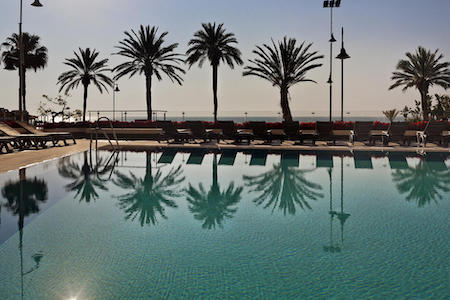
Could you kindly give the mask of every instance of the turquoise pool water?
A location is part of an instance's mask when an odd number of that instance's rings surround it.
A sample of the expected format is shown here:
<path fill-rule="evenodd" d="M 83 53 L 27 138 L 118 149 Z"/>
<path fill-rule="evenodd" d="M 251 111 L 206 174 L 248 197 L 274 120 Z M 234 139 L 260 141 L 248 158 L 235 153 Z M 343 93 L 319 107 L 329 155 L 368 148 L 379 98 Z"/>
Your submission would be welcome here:
<path fill-rule="evenodd" d="M 16 171 L 0 174 L 0 283 L 0 299 L 142 299 L 177 298 L 300 299 L 449 299 L 449 247 L 450 178 L 448 154 L 431 154 L 424 157 L 384 153 L 291 152 L 279 153 L 214 153 L 166 151 L 162 153 L 131 152 L 90 154 L 83 153 Z"/>

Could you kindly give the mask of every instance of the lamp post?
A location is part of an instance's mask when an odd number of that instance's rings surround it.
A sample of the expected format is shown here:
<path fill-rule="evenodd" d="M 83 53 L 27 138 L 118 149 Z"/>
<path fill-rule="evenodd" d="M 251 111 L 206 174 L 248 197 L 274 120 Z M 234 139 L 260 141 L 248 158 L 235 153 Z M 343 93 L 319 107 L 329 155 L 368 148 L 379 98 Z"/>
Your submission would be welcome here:
<path fill-rule="evenodd" d="M 347 53 L 344 47 L 344 30 L 342 26 L 342 41 L 341 50 L 339 54 L 336 58 L 341 60 L 341 121 L 343 121 L 343 113 L 344 85 L 344 60 L 350 58 L 350 57 Z"/>
<path fill-rule="evenodd" d="M 24 114 L 23 110 L 24 104 L 24 85 L 25 87 L 24 80 L 24 64 L 25 56 L 23 44 L 22 21 L 23 23 L 23 0 L 20 0 L 19 27 L 19 107 L 20 117 L 21 121 L 24 121 Z M 34 2 L 30 5 L 36 7 L 42 7 L 43 5 L 38 1 L 40 0 L 34 0 Z"/>
<path fill-rule="evenodd" d="M 323 3 L 323 7 L 326 8 L 330 8 L 330 37 L 329 41 L 330 45 L 330 71 L 329 78 L 327 82 L 330 86 L 329 87 L 330 91 L 329 92 L 330 96 L 329 101 L 329 121 L 331 124 L 332 120 L 332 83 L 333 85 L 332 74 L 333 44 L 337 40 L 334 38 L 333 31 L 333 8 L 337 8 L 340 7 L 341 0 L 325 0 Z"/>
<path fill-rule="evenodd" d="M 115 96 L 116 92 L 120 92 L 120 90 L 118 84 L 117 85 L 114 81 L 113 97 L 113 121 L 115 121 Z"/>

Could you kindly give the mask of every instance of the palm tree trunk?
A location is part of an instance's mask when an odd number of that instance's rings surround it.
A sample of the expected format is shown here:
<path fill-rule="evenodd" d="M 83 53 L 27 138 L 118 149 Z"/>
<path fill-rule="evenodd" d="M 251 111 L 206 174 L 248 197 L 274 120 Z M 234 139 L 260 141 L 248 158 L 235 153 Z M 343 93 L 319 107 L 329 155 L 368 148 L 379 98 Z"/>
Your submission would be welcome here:
<path fill-rule="evenodd" d="M 214 100 L 213 98 L 214 104 L 214 122 L 217 122 L 217 114 L 218 106 L 217 89 L 218 71 L 218 65 L 213 65 L 213 94 Z"/>
<path fill-rule="evenodd" d="M 18 96 L 19 100 L 19 112 L 22 112 L 22 106 L 23 102 L 22 95 L 22 85 L 21 76 L 20 67 L 18 68 L 19 72 L 19 98 Z"/>
<path fill-rule="evenodd" d="M 21 168 L 23 169 L 19 169 L 19 180 L 20 178 L 19 185 L 19 220 L 18 225 L 20 230 L 22 230 L 24 226 L 24 219 L 25 215 L 24 208 L 24 183 L 26 179 L 26 168 Z"/>
<path fill-rule="evenodd" d="M 24 66 L 23 75 L 23 93 L 22 104 L 23 110 L 25 113 L 26 109 L 26 69 Z"/>
<path fill-rule="evenodd" d="M 288 88 L 284 86 L 283 85 L 280 89 L 281 103 L 282 112 L 284 121 L 287 122 L 292 122 L 292 117 L 289 105 L 288 98 Z"/>
<path fill-rule="evenodd" d="M 151 156 L 150 152 L 146 152 L 146 168 L 144 180 L 147 183 L 149 183 L 153 181 L 152 172 L 152 165 Z"/>
<path fill-rule="evenodd" d="M 218 170 L 217 161 L 217 154 L 214 154 L 213 161 L 213 185 L 216 186 L 218 185 L 218 173 L 217 168 Z"/>
<path fill-rule="evenodd" d="M 146 94 L 147 112 L 147 118 L 148 120 L 152 120 L 152 97 L 151 93 L 152 81 L 152 75 L 150 74 L 151 75 L 146 75 Z"/>
<path fill-rule="evenodd" d="M 425 88 L 419 90 L 421 97 L 421 101 L 423 117 L 424 120 L 427 121 L 429 120 L 429 113 L 430 115 L 428 100 L 428 88 L 425 87 Z"/>
<path fill-rule="evenodd" d="M 211 190 L 215 192 L 217 194 L 221 192 L 219 192 L 218 175 L 218 169 L 217 158 L 217 154 L 214 154 L 213 160 L 213 164 L 212 185 Z"/>
<path fill-rule="evenodd" d="M 88 85 L 86 84 L 84 85 L 84 89 L 83 106 L 83 122 L 87 121 L 86 120 L 86 113 L 87 105 L 88 89 Z"/>

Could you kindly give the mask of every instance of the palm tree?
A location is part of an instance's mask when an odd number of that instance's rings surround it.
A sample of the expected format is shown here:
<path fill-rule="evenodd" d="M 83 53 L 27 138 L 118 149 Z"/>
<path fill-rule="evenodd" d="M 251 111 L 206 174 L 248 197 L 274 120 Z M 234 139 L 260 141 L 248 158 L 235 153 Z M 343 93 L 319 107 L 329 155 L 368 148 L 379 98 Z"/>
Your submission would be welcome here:
<path fill-rule="evenodd" d="M 391 109 L 393 110 L 387 110 L 382 112 L 389 121 L 391 123 L 395 120 L 400 113 L 401 112 L 396 109 Z"/>
<path fill-rule="evenodd" d="M 22 109 L 26 112 L 26 69 L 33 69 L 35 72 L 46 67 L 48 61 L 47 48 L 41 45 L 40 44 L 40 37 L 36 35 L 32 35 L 28 33 L 24 32 L 22 36 L 23 39 L 24 53 L 23 87 L 24 87 L 23 95 L 19 102 L 19 110 L 22 111 Z M 2 53 L 2 59 L 6 70 L 19 70 L 20 58 L 19 35 L 15 33 L 6 39 L 6 40 L 1 46 L 6 48 L 7 50 Z"/>
<path fill-rule="evenodd" d="M 265 203 L 264 208 L 268 208 L 272 205 L 272 212 L 276 209 L 282 210 L 284 214 L 288 213 L 292 215 L 296 214 L 296 204 L 302 209 L 312 209 L 307 200 L 316 200 L 324 196 L 319 192 L 322 188 L 321 185 L 308 181 L 304 175 L 310 171 L 300 170 L 297 168 L 289 166 L 283 162 L 278 164 L 274 164 L 272 169 L 259 175 L 253 176 L 243 176 L 246 186 L 249 187 L 251 192 L 262 192 L 259 196 L 252 201 L 258 206 Z"/>
<path fill-rule="evenodd" d="M 71 192 L 76 191 L 76 197 L 79 197 L 79 202 L 84 201 L 89 204 L 93 199 L 94 201 L 99 198 L 98 190 L 107 191 L 106 180 L 101 179 L 102 176 L 109 174 L 112 170 L 112 166 L 108 164 L 106 165 L 101 157 L 95 165 L 88 162 L 88 153 L 84 151 L 84 160 L 81 166 L 69 158 L 63 159 L 58 168 L 59 174 L 63 177 L 72 180 L 70 183 L 65 186 L 66 190 Z"/>
<path fill-rule="evenodd" d="M 233 33 L 227 33 L 222 23 L 216 27 L 216 23 L 202 23 L 203 29 L 194 33 L 194 38 L 190 40 L 188 44 L 190 47 L 186 53 L 187 57 L 186 61 L 190 67 L 198 62 L 200 68 L 206 59 L 208 59 L 212 68 L 213 74 L 213 91 L 214 113 L 214 121 L 217 122 L 217 116 L 218 104 L 217 91 L 218 69 L 220 62 L 224 62 L 232 69 L 234 69 L 234 64 L 242 65 L 243 63 L 240 50 L 232 45 L 238 43 Z"/>
<path fill-rule="evenodd" d="M 315 61 L 323 58 L 323 55 L 318 55 L 318 51 L 309 52 L 312 43 L 305 46 L 305 41 L 297 47 L 296 39 L 284 37 L 283 41 L 279 41 L 277 45 L 273 40 L 271 45 L 264 44 L 261 46 L 256 46 L 256 50 L 252 51 L 258 57 L 249 61 L 251 65 L 245 67 L 244 76 L 257 76 L 270 82 L 273 86 L 277 86 L 280 90 L 280 103 L 282 110 L 284 120 L 288 122 L 292 122 L 292 117 L 289 105 L 289 88 L 298 83 L 303 82 L 312 82 L 317 83 L 313 80 L 306 78 L 307 72 L 323 65 Z"/>
<path fill-rule="evenodd" d="M 175 201 L 180 195 L 179 185 L 186 179 L 182 175 L 182 171 L 181 166 L 171 169 L 167 175 L 164 176 L 159 168 L 154 176 L 152 173 L 151 154 L 147 153 L 146 171 L 144 178 L 139 178 L 132 172 L 127 175 L 116 171 L 117 178 L 113 180 L 114 184 L 123 189 L 130 191 L 118 197 L 119 203 L 119 207 L 125 211 L 126 215 L 126 220 L 130 219 L 133 220 L 138 216 L 141 226 L 148 225 L 156 225 L 158 213 L 162 218 L 167 219 L 164 206 L 174 208 L 178 207 Z"/>
<path fill-rule="evenodd" d="M 183 80 L 179 73 L 186 73 L 179 65 L 183 61 L 180 54 L 174 53 L 174 49 L 178 47 L 178 43 L 171 44 L 167 46 L 164 45 L 166 36 L 169 32 L 164 32 L 158 36 L 158 28 L 154 27 L 140 25 L 140 30 L 136 33 L 133 29 L 130 33 L 125 31 L 126 38 L 119 42 L 120 45 L 116 47 L 120 50 L 115 54 L 123 56 L 130 60 L 115 67 L 114 71 L 118 72 L 114 79 L 118 79 L 129 74 L 129 78 L 133 77 L 136 73 L 145 75 L 146 81 L 146 92 L 147 114 L 148 121 L 152 119 L 152 78 L 154 74 L 160 82 L 162 79 L 162 74 L 164 74 L 172 81 L 181 85 Z"/>
<path fill-rule="evenodd" d="M 67 95 L 69 91 L 78 87 L 80 83 L 82 84 L 84 89 L 83 104 L 83 123 L 86 119 L 86 115 L 88 92 L 88 87 L 92 82 L 102 94 L 104 90 L 108 92 L 108 86 L 112 87 L 113 83 L 112 79 L 105 74 L 107 72 L 111 70 L 107 68 L 108 59 L 97 60 L 99 54 L 96 50 L 92 50 L 89 48 L 83 49 L 79 48 L 79 54 L 74 51 L 75 58 L 66 59 L 64 64 L 72 68 L 71 70 L 63 73 L 58 77 L 58 84 L 61 85 L 59 91 L 61 92 L 64 88 Z"/>
<path fill-rule="evenodd" d="M 207 229 L 213 229 L 217 226 L 222 227 L 225 219 L 231 219 L 238 209 L 234 206 L 240 201 L 243 188 L 239 187 L 235 188 L 233 181 L 226 189 L 221 191 L 218 181 L 217 162 L 217 154 L 214 154 L 213 163 L 213 179 L 211 187 L 207 192 L 202 183 L 200 183 L 198 189 L 197 189 L 190 184 L 187 190 L 187 200 L 190 204 L 189 208 L 190 212 L 194 214 L 194 218 L 203 222 L 202 228 Z"/>
<path fill-rule="evenodd" d="M 419 46 L 415 53 L 406 52 L 406 55 L 408 59 L 399 61 L 396 68 L 398 71 L 394 72 L 391 79 L 395 81 L 389 88 L 390 90 L 402 86 L 404 91 L 410 88 L 415 88 L 420 92 L 422 111 L 424 120 L 429 120 L 431 102 L 428 93 L 430 88 L 435 85 L 440 86 L 446 89 L 450 87 L 450 62 L 442 62 L 443 54 L 438 54 L 438 49 L 433 52 L 424 48 Z"/>
<path fill-rule="evenodd" d="M 413 201 L 417 202 L 418 207 L 422 207 L 428 204 L 432 201 L 436 202 L 439 200 L 443 199 L 442 192 L 445 196 L 450 190 L 450 173 L 448 169 L 433 168 L 433 162 L 428 162 L 421 160 L 417 166 L 402 170 L 397 170 L 392 173 L 393 180 L 396 184 L 398 191 L 402 194 L 407 194 L 406 199 L 408 202 Z"/>

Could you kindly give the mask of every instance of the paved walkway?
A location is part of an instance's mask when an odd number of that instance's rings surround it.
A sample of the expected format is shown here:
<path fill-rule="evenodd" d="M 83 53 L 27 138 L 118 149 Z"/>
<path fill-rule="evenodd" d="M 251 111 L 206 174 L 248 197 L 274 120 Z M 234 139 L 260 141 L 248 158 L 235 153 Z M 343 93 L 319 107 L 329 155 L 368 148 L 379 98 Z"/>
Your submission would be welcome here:
<path fill-rule="evenodd" d="M 77 144 L 73 145 L 56 147 L 50 147 L 46 149 L 34 150 L 28 150 L 6 154 L 0 154 L 0 173 L 21 168 L 22 167 L 49 160 L 85 151 L 89 149 L 89 140 L 77 140 Z"/>
<path fill-rule="evenodd" d="M 168 148 L 187 149 L 185 150 L 205 148 L 211 150 L 233 149 L 241 151 L 252 150 L 263 150 L 280 151 L 284 150 L 311 151 L 329 150 L 336 151 L 370 151 L 383 152 L 387 151 L 410 152 L 443 152 L 450 153 L 450 149 L 430 144 L 425 147 L 414 147 L 416 146 L 405 147 L 393 144 L 388 147 L 379 145 L 375 146 L 366 146 L 361 143 L 355 143 L 354 147 L 351 144 L 342 142 L 335 146 L 329 146 L 322 142 L 317 142 L 317 146 L 307 145 L 294 145 L 290 143 L 284 143 L 281 145 L 266 145 L 262 144 L 240 145 L 227 144 L 222 142 L 219 144 L 214 143 L 198 144 L 174 144 L 160 143 L 153 141 L 120 141 L 120 150 L 126 150 L 141 151 Z M 38 150 L 30 150 L 0 155 L 0 173 L 21 168 L 22 167 L 57 158 L 85 151 L 89 149 L 89 140 L 79 139 L 76 144 L 64 147 L 50 147 L 46 149 Z M 106 150 L 112 149 L 106 141 L 101 141 L 99 147 Z"/>

